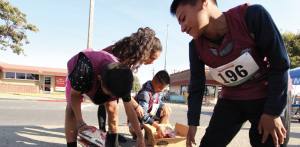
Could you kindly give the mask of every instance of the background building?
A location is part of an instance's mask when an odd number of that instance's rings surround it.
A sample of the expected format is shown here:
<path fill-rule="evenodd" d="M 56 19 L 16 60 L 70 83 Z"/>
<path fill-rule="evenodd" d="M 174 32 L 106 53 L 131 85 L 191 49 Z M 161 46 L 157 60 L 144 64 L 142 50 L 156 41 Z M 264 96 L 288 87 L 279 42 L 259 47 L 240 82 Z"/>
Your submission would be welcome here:
<path fill-rule="evenodd" d="M 177 73 L 171 74 L 170 75 L 171 82 L 169 85 L 169 92 L 174 92 L 179 95 L 185 95 L 187 98 L 188 94 L 188 90 L 190 81 L 190 71 L 189 69 Z M 221 86 L 219 82 L 215 81 L 212 77 L 210 73 L 210 71 L 208 67 L 205 67 L 206 83 L 206 89 L 204 95 L 203 104 L 216 104 L 218 97 L 220 97 Z"/>
<path fill-rule="evenodd" d="M 57 91 L 65 91 L 65 81 L 67 73 L 67 69 L 59 69 L 53 68 L 39 67 L 19 65 L 8 64 L 1 62 L 0 65 L 0 92 L 17 93 L 28 93 L 39 94 L 43 93 L 50 94 Z"/>

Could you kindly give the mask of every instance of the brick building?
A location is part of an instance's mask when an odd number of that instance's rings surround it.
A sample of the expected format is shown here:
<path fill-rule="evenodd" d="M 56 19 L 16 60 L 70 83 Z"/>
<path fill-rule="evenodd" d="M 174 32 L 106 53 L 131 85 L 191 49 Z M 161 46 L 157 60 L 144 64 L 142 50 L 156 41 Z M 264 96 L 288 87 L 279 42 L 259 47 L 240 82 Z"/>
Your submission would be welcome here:
<path fill-rule="evenodd" d="M 1 62 L 0 65 L 0 92 L 11 93 L 27 93 L 38 94 L 45 93 L 49 94 L 54 92 L 57 91 L 65 91 L 65 81 L 67 73 L 67 69 L 48 68 L 44 67 L 27 66 L 21 65 L 8 64 Z"/>
<path fill-rule="evenodd" d="M 175 92 L 176 94 L 188 96 L 188 91 L 190 80 L 190 71 L 189 69 L 177 73 L 171 74 L 170 75 L 171 82 L 169 85 L 169 91 L 171 92 Z M 203 101 L 205 102 L 202 104 L 215 104 L 217 100 L 220 95 L 221 88 L 222 88 L 219 82 L 215 81 L 212 77 L 210 73 L 210 71 L 208 67 L 205 68 L 206 82 L 206 90 L 203 97 L 204 97 Z"/>

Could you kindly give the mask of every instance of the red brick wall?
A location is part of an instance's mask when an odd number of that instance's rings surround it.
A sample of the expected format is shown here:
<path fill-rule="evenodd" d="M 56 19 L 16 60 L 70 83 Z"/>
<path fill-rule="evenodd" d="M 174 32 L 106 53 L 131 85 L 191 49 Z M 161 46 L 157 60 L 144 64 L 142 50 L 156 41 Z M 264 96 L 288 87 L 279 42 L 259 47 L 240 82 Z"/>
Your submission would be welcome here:
<path fill-rule="evenodd" d="M 6 84 L 0 84 L 0 92 L 16 93 L 27 93 L 38 94 L 39 92 L 39 87 L 34 85 L 35 86 L 29 85 L 22 85 Z"/>

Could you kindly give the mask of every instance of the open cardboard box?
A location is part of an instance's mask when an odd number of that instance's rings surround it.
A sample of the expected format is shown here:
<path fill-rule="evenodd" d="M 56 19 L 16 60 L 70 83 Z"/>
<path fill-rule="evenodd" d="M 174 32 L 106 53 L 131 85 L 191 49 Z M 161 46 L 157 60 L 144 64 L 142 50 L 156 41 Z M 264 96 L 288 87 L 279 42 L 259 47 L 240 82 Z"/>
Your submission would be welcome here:
<path fill-rule="evenodd" d="M 186 137 L 188 132 L 188 128 L 190 127 L 177 123 L 176 122 L 174 130 L 176 131 L 184 137 L 178 138 L 162 138 L 160 139 L 156 131 L 156 129 L 148 124 L 143 124 L 143 125 L 145 132 L 145 146 L 148 147 L 181 147 L 179 146 L 185 147 L 186 145 Z M 170 124 L 158 124 L 161 126 L 167 126 L 171 127 Z"/>

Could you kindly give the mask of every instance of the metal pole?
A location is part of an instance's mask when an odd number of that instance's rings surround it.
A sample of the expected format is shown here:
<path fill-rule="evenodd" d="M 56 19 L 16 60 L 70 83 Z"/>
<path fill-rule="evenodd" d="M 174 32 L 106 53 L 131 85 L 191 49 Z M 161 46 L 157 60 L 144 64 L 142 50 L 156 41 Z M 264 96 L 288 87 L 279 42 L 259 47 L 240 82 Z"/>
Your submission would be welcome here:
<path fill-rule="evenodd" d="M 167 35 L 166 42 L 166 46 L 165 59 L 165 65 L 164 70 L 166 70 L 166 66 L 167 56 L 167 52 L 168 38 L 168 30 L 169 24 L 167 24 Z"/>
<path fill-rule="evenodd" d="M 89 22 L 88 37 L 88 41 L 87 48 L 92 48 L 92 38 L 93 24 L 94 9 L 94 0 L 90 0 L 90 9 L 89 18 Z"/>

